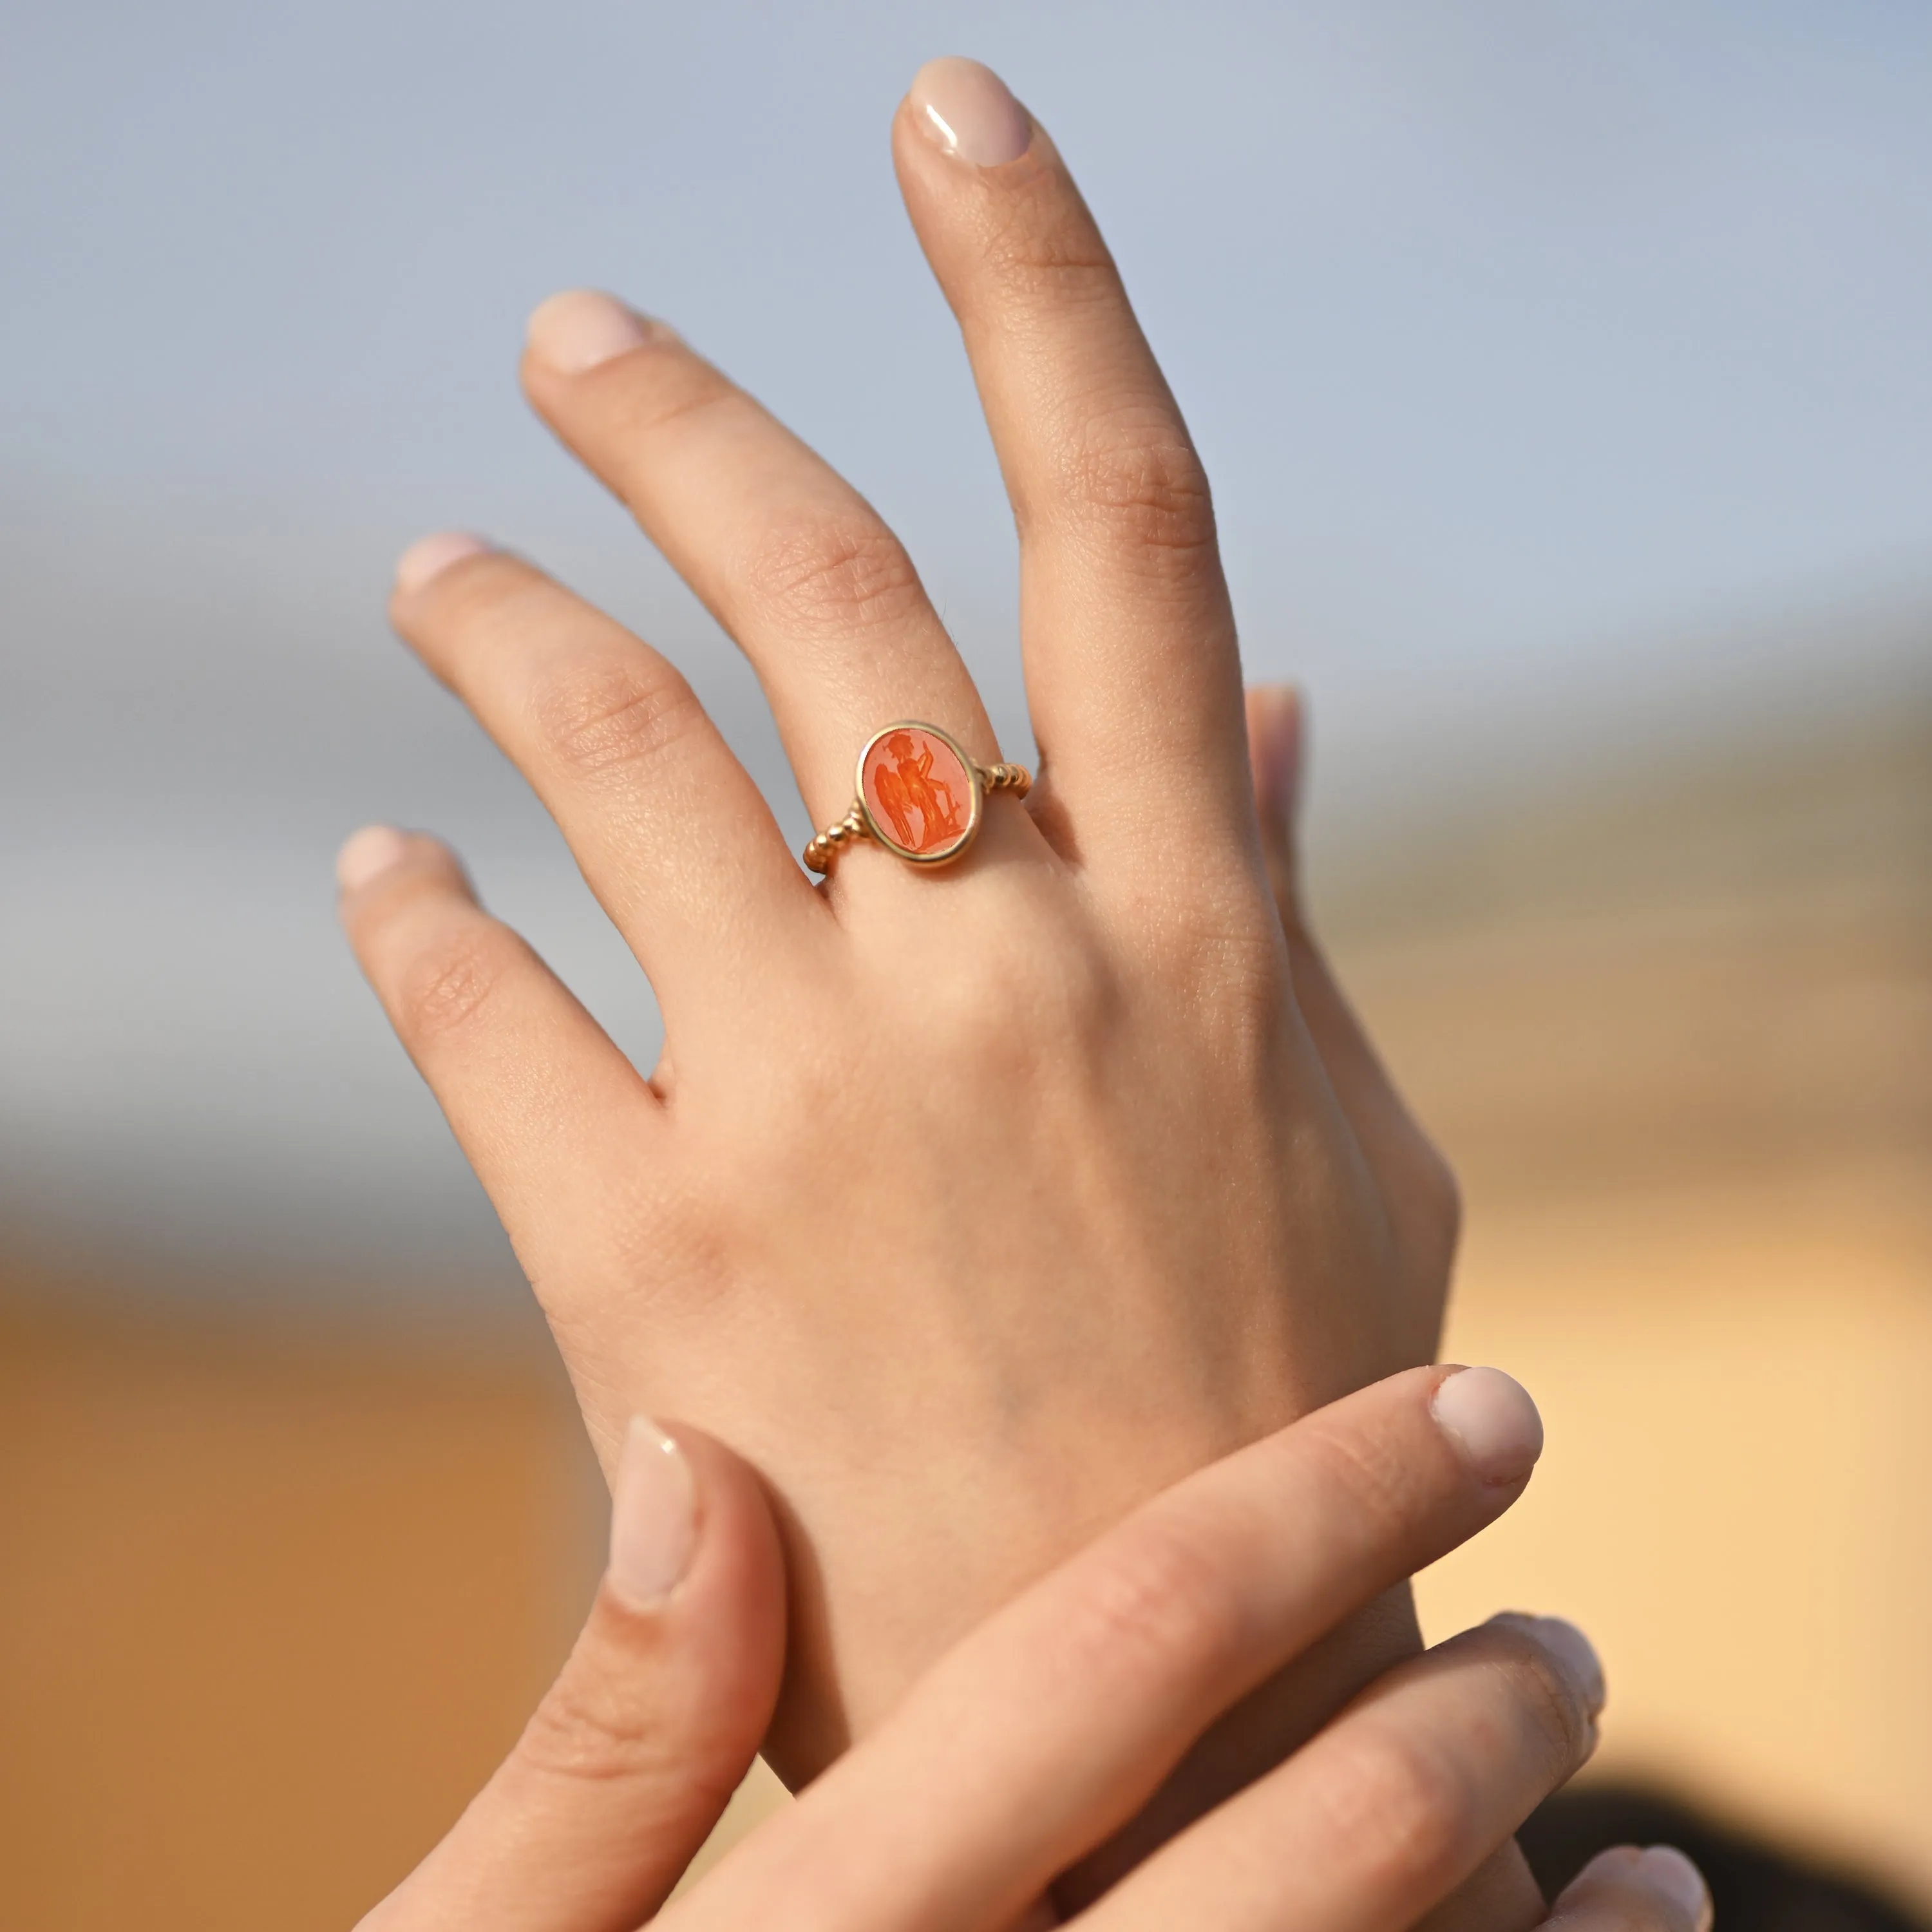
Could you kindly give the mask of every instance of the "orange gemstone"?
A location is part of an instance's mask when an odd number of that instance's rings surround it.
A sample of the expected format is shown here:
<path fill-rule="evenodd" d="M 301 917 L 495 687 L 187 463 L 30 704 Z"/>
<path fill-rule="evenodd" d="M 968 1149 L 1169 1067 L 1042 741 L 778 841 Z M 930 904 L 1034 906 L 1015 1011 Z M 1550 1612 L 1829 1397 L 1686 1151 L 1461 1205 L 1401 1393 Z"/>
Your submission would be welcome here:
<path fill-rule="evenodd" d="M 865 802 L 875 827 L 902 850 L 924 857 L 940 856 L 962 847 L 972 829 L 972 780 L 962 760 L 944 739 L 920 727 L 908 724 L 886 732 L 867 752 L 861 776 Z"/>

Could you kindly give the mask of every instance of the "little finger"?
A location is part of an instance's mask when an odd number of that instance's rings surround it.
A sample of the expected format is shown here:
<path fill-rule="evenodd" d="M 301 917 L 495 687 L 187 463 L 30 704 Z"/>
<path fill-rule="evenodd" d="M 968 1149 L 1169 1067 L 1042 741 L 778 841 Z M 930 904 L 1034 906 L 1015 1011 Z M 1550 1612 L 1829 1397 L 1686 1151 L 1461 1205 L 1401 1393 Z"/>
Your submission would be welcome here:
<path fill-rule="evenodd" d="M 1582 1634 L 1560 1620 L 1510 1615 L 1499 1617 L 1386 1673 L 1300 1752 L 1163 1848 L 1078 1922 L 1088 1932 L 1150 1932 L 1180 1923 L 1210 1922 L 1222 1932 L 1404 1932 L 1502 1846 L 1538 1803 L 1570 1778 L 1593 1752 L 1604 1694 L 1600 1666 Z"/>

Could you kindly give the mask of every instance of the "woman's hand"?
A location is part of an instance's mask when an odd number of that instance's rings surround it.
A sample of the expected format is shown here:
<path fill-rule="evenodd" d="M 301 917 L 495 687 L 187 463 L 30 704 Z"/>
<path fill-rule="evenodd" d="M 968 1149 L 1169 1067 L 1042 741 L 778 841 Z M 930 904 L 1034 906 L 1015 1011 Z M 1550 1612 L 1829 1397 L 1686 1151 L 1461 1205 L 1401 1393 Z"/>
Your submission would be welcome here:
<path fill-rule="evenodd" d="M 1130 1816 L 1214 1714 L 1376 1592 L 1484 1527 L 1520 1494 L 1541 1439 L 1533 1406 L 1507 1377 L 1480 1370 L 1411 1372 L 1347 1400 L 1179 1484 L 1070 1560 L 959 1644 L 866 1741 L 658 1922 L 689 1932 L 740 1932 L 771 1925 L 884 1932 L 994 1932 L 1055 1922 L 1044 1900 L 1055 1875 Z M 516 1751 L 440 1848 L 364 1924 L 364 1932 L 622 1932 L 658 1909 L 748 1763 L 777 1689 L 782 1587 L 773 1533 L 751 1473 L 702 1436 L 633 1428 L 618 1472 L 610 1569 L 580 1645 Z M 1603 1687 L 1588 1644 L 1568 1625 L 1510 1616 L 1474 1630 L 1388 1674 L 1287 1764 L 1177 1839 L 1082 1919 L 1101 1932 L 1185 1924 L 1203 1932 L 1395 1932 L 1413 1924 L 1589 1754 Z M 1708 1916 L 1700 1882 L 1678 1855 L 1608 1853 L 1559 1901 L 1553 1924 L 1570 1932 L 1696 1932 Z"/>
<path fill-rule="evenodd" d="M 570 1658 L 506 1761 L 424 1864 L 362 1922 L 358 1932 L 628 1932 L 656 1910 L 704 1841 L 755 1756 L 778 1694 L 784 1653 L 784 1571 L 771 1512 L 756 1473 L 706 1436 L 681 1429 L 675 1439 L 640 1419 L 628 1426 L 614 1472 L 609 1564 L 588 1619 Z"/>
<path fill-rule="evenodd" d="M 923 70 L 894 124 L 895 154 L 910 214 L 964 333 L 1019 526 L 1026 682 L 1043 769 L 1030 800 L 993 796 L 975 850 L 938 874 L 855 844 L 822 890 L 808 884 L 758 791 L 672 665 L 530 564 L 466 538 L 431 538 L 404 561 L 393 610 L 398 628 L 529 776 L 652 980 L 667 1027 L 664 1059 L 644 1080 L 525 946 L 479 908 L 454 859 L 430 839 L 373 830 L 345 850 L 344 914 L 362 962 L 488 1189 L 559 1336 L 607 1466 L 632 1412 L 682 1412 L 753 1459 L 779 1493 L 796 1596 L 791 1668 L 772 1750 L 794 1780 L 824 1766 L 964 1628 L 1164 1483 L 1340 1393 L 1433 1352 L 1455 1226 L 1454 1192 L 1275 902 L 1251 786 L 1235 636 L 1202 470 L 1094 225 L 1048 138 L 983 68 L 945 61 Z M 524 386 L 544 419 L 617 494 L 752 659 L 816 820 L 846 812 L 858 747 L 892 718 L 931 719 L 987 764 L 999 755 L 980 700 L 902 548 L 853 489 L 671 332 L 595 294 L 548 302 L 532 322 Z M 1399 1604 L 1289 1702 L 1300 1734 L 1415 1638 Z M 1282 800 L 1288 727 L 1264 704 L 1262 786 Z"/>

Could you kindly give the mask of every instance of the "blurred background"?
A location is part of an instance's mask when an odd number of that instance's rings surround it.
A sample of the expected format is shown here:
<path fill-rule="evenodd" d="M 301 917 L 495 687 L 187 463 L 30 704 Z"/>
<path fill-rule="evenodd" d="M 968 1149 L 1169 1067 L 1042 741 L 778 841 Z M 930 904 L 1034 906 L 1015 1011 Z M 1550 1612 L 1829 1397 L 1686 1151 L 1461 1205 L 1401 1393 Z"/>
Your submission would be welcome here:
<path fill-rule="evenodd" d="M 392 560 L 425 530 L 474 526 L 536 556 L 676 656 L 802 839 L 808 830 L 749 674 L 694 602 L 522 408 L 513 377 L 525 313 L 556 287 L 601 284 L 672 320 L 854 477 L 905 536 L 1022 755 L 1012 537 L 962 354 L 896 199 L 886 124 L 919 62 L 944 51 L 986 58 L 1054 129 L 1106 226 L 1214 476 L 1251 676 L 1300 680 L 1312 706 L 1316 898 L 1348 982 L 1466 1184 L 1469 1227 L 1448 1352 L 1509 1366 L 1537 1393 L 1551 1448 L 1524 1505 L 1422 1583 L 1431 1634 L 1511 1604 L 1576 1616 L 1606 1654 L 1614 1696 L 1598 1775 L 1638 1779 L 1932 1903 L 1932 17 L 1900 0 L 1280 4 L 470 4 L 338 0 L 328 8 L 65 0 L 0 25 L 0 1922 L 43 1932 L 343 1926 L 413 1863 L 503 1749 L 571 1635 L 598 1563 L 603 1502 L 560 1375 L 488 1208 L 355 972 L 332 920 L 333 848 L 369 818 L 434 827 L 634 1054 L 656 1052 L 649 995 L 522 784 L 385 631 Z"/>

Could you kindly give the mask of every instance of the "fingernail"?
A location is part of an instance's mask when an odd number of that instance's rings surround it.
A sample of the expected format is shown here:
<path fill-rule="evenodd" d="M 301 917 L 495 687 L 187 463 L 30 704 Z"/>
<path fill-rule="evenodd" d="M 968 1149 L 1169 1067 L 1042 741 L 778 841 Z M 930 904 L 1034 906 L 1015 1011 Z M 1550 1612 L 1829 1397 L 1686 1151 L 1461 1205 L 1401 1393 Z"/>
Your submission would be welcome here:
<path fill-rule="evenodd" d="M 1263 812 L 1278 822 L 1293 817 L 1300 790 L 1300 709 L 1298 692 L 1293 686 L 1258 686 L 1250 694 L 1258 727 L 1254 735 L 1258 800 Z"/>
<path fill-rule="evenodd" d="M 560 374 L 574 374 L 584 372 L 645 344 L 652 331 L 644 318 L 608 294 L 596 290 L 572 290 L 553 296 L 540 304 L 530 316 L 526 329 L 526 346 L 534 357 Z"/>
<path fill-rule="evenodd" d="M 688 1567 L 695 1538 L 695 1489 L 688 1463 L 676 1444 L 646 1417 L 638 1416 L 631 1421 L 614 1484 L 608 1577 L 616 1593 L 636 1609 L 652 1608 L 674 1589 Z"/>
<path fill-rule="evenodd" d="M 1436 1420 L 1486 1482 L 1498 1485 L 1519 1482 L 1532 1472 L 1544 1447 L 1544 1430 L 1538 1411 L 1526 1390 L 1510 1376 L 1492 1367 L 1458 1368 L 1438 1386 L 1431 1406 Z"/>
<path fill-rule="evenodd" d="M 1642 1883 L 1671 1901 L 1700 1932 L 1706 1932 L 1712 1921 L 1712 1906 L 1708 1887 L 1696 1864 L 1676 1846 L 1659 1844 L 1646 1849 L 1636 1859 L 1634 1874 Z"/>
<path fill-rule="evenodd" d="M 345 892 L 356 890 L 402 860 L 406 854 L 407 842 L 403 833 L 386 825 L 370 825 L 356 832 L 340 848 L 334 865 L 338 887 Z"/>
<path fill-rule="evenodd" d="M 1599 1876 L 1612 1870 L 1620 1878 L 1628 1878 L 1634 1872 L 1642 1855 L 1640 1848 L 1633 1844 L 1624 1844 L 1610 1846 L 1592 1857 L 1576 1877 L 1579 1882 L 1586 1876 Z"/>
<path fill-rule="evenodd" d="M 1593 1646 L 1580 1629 L 1563 1618 L 1507 1611 L 1491 1619 L 1491 1622 L 1514 1624 L 1556 1658 L 1566 1674 L 1578 1684 L 1592 1719 L 1601 1712 L 1606 1700 L 1606 1683 L 1602 1666 Z"/>
<path fill-rule="evenodd" d="M 977 167 L 997 166 L 1017 159 L 1030 146 L 1032 131 L 1030 119 L 998 76 L 981 63 L 962 57 L 945 57 L 928 62 L 915 76 L 908 98 L 922 129 L 944 150 Z"/>
<path fill-rule="evenodd" d="M 465 558 L 487 552 L 493 548 L 486 540 L 470 533 L 452 531 L 437 533 L 422 538 L 406 549 L 397 562 L 394 576 L 396 589 L 406 593 L 418 590 L 445 569 Z"/>
<path fill-rule="evenodd" d="M 1602 1666 L 1593 1646 L 1580 1628 L 1561 1618 L 1540 1616 L 1534 1619 L 1538 1640 L 1562 1661 L 1568 1672 L 1582 1688 L 1588 1709 L 1593 1718 L 1600 1713 L 1606 1701 L 1606 1682 Z"/>

